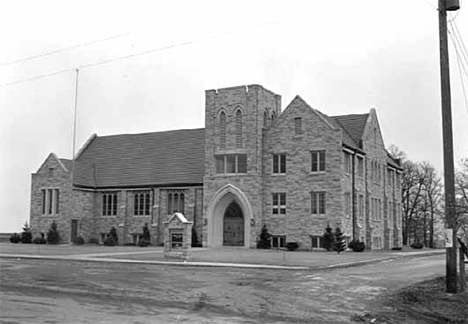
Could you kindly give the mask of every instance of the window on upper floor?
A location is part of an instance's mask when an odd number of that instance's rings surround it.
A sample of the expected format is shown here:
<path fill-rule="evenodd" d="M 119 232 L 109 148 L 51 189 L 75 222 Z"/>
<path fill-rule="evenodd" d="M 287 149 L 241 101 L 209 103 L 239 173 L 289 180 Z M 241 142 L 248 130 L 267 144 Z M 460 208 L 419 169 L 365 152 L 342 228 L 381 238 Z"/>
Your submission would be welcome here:
<path fill-rule="evenodd" d="M 395 175 L 395 179 L 396 187 L 399 191 L 401 187 L 401 178 L 399 173 L 396 173 Z"/>
<path fill-rule="evenodd" d="M 104 216 L 113 216 L 117 214 L 117 202 L 118 198 L 116 193 L 103 193 L 102 196 L 102 204 L 101 208 L 103 217 Z"/>
<path fill-rule="evenodd" d="M 295 118 L 294 119 L 295 135 L 301 135 L 302 133 L 302 119 L 301 117 L 297 117 Z"/>
<path fill-rule="evenodd" d="M 52 178 L 53 176 L 54 178 L 55 172 L 55 168 L 51 167 L 47 170 L 49 171 L 48 176 Z"/>
<path fill-rule="evenodd" d="M 219 121 L 220 139 L 220 147 L 222 148 L 226 148 L 226 123 L 227 123 L 226 119 L 226 115 L 224 111 L 222 111 L 219 116 Z"/>
<path fill-rule="evenodd" d="M 241 148 L 243 144 L 243 137 L 242 133 L 243 131 L 242 126 L 243 128 L 243 119 L 242 112 L 239 108 L 236 112 L 235 118 L 236 124 L 236 148 Z"/>
<path fill-rule="evenodd" d="M 169 190 L 167 194 L 167 215 L 171 215 L 177 212 L 184 214 L 185 206 L 185 197 L 184 190 Z"/>
<path fill-rule="evenodd" d="M 352 155 L 350 153 L 346 152 L 344 152 L 344 169 L 345 173 L 350 174 L 352 173 Z"/>
<path fill-rule="evenodd" d="M 268 126 L 268 112 L 269 111 L 265 110 L 263 116 L 263 126 L 266 127 Z"/>
<path fill-rule="evenodd" d="M 46 189 L 41 189 L 42 216 L 43 215 L 57 215 L 59 212 L 59 189 L 55 188 L 48 188 Z"/>
<path fill-rule="evenodd" d="M 273 173 L 276 174 L 285 174 L 286 172 L 286 154 L 273 154 Z"/>
<path fill-rule="evenodd" d="M 272 214 L 286 214 L 286 193 L 273 193 L 272 196 Z"/>
<path fill-rule="evenodd" d="M 344 207 L 345 217 L 351 217 L 352 210 L 351 207 L 351 194 L 348 192 L 347 191 L 344 195 Z"/>
<path fill-rule="evenodd" d="M 323 151 L 312 151 L 311 154 L 311 172 L 316 172 L 325 171 L 325 151 L 321 150 Z"/>
<path fill-rule="evenodd" d="M 357 176 L 359 177 L 363 177 L 364 175 L 364 161 L 363 157 L 357 156 Z"/>
<path fill-rule="evenodd" d="M 358 204 L 358 217 L 361 224 L 364 222 L 364 199 L 363 195 L 359 195 Z"/>
<path fill-rule="evenodd" d="M 134 215 L 150 215 L 150 195 L 149 191 L 144 191 L 142 192 L 135 192 L 134 195 Z"/>
<path fill-rule="evenodd" d="M 216 165 L 216 174 L 240 174 L 247 173 L 247 154 L 229 154 L 225 155 L 215 155 Z"/>
<path fill-rule="evenodd" d="M 274 121 L 275 121 L 277 116 L 276 115 L 275 111 L 273 111 L 271 117 L 272 124 Z"/>
<path fill-rule="evenodd" d="M 326 192 L 314 191 L 312 192 L 311 193 L 311 214 L 325 214 L 326 212 Z"/>

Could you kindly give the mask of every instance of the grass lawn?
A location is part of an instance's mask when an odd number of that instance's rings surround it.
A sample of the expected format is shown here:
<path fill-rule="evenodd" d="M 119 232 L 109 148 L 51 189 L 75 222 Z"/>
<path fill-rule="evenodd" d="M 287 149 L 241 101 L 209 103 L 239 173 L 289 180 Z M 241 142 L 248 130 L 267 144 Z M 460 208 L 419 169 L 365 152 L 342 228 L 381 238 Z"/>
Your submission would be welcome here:
<path fill-rule="evenodd" d="M 223 247 L 217 248 L 194 248 L 187 261 L 200 262 L 239 263 L 294 266 L 319 267 L 354 262 L 365 262 L 371 260 L 430 252 L 438 252 L 433 250 L 416 250 L 408 249 L 401 251 L 385 251 L 387 250 L 358 252 L 347 251 L 341 253 L 321 251 L 301 251 L 269 250 Z M 84 245 L 80 246 L 70 245 L 45 245 L 0 243 L 0 253 L 7 254 L 39 255 L 80 257 L 107 258 L 152 261 L 166 261 L 162 247 L 117 246 L 111 247 L 100 245 Z M 171 259 L 172 262 L 178 259 Z"/>

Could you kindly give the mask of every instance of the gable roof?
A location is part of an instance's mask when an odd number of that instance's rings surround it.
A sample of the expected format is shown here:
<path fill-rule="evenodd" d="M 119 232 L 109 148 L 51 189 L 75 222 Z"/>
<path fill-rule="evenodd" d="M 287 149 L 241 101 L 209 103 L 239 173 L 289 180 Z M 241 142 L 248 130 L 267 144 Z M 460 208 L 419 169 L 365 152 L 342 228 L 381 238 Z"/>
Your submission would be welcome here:
<path fill-rule="evenodd" d="M 352 114 L 348 115 L 332 116 L 331 118 L 340 124 L 342 128 L 346 131 L 357 147 L 361 147 L 360 143 L 362 139 L 363 132 L 368 119 L 369 113 L 364 114 Z"/>
<path fill-rule="evenodd" d="M 67 170 L 67 171 L 71 171 L 72 169 L 72 160 L 63 158 L 59 158 L 60 161 Z"/>
<path fill-rule="evenodd" d="M 205 149 L 205 129 L 189 129 L 171 131 L 134 134 L 126 134 L 106 136 L 96 136 L 90 141 L 79 155 L 76 161 L 76 171 L 74 177 L 74 184 L 82 187 L 103 188 L 127 186 L 140 187 L 158 185 L 202 184 L 204 173 Z"/>

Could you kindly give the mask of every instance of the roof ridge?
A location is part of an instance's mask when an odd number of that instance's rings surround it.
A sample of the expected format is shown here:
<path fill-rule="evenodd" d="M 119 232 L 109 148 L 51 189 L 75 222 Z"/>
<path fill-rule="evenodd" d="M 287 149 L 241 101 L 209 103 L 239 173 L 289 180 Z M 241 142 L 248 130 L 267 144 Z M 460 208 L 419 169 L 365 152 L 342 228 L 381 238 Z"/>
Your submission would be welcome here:
<path fill-rule="evenodd" d="M 205 130 L 204 126 L 203 128 L 198 128 L 178 129 L 173 130 L 157 131 L 150 132 L 136 133 L 123 133 L 119 134 L 101 135 L 99 137 L 100 139 L 105 138 L 121 136 L 136 136 L 140 135 L 157 134 L 168 133 L 173 132 L 192 131 L 198 131 Z"/>
<path fill-rule="evenodd" d="M 345 132 L 357 147 L 360 148 L 360 147 L 359 143 L 356 143 L 356 142 L 349 132 L 346 129 L 339 121 L 340 120 L 335 120 L 343 131 Z"/>

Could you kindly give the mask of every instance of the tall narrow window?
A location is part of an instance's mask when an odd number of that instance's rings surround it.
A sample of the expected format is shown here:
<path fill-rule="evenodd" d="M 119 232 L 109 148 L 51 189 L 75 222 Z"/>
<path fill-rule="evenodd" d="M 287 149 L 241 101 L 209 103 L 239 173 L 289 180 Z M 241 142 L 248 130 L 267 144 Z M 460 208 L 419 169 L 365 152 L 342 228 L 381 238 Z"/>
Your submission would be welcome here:
<path fill-rule="evenodd" d="M 282 174 L 286 173 L 286 154 L 273 154 L 273 173 L 280 174 Z"/>
<path fill-rule="evenodd" d="M 295 135 L 301 135 L 302 133 L 302 119 L 301 117 L 298 117 L 294 118 L 295 131 Z"/>
<path fill-rule="evenodd" d="M 325 206 L 326 200 L 325 192 L 311 192 L 311 214 L 325 214 L 326 210 Z"/>
<path fill-rule="evenodd" d="M 236 120 L 236 146 L 237 148 L 241 148 L 243 143 L 242 138 L 242 113 L 240 109 L 238 109 L 235 116 Z"/>
<path fill-rule="evenodd" d="M 351 215 L 351 196 L 349 192 L 348 192 L 344 194 L 345 214 L 346 217 L 350 217 Z"/>
<path fill-rule="evenodd" d="M 134 195 L 134 215 L 149 215 L 150 213 L 150 196 L 149 192 L 144 191 L 142 192 L 135 192 Z"/>
<path fill-rule="evenodd" d="M 325 171 L 325 151 L 312 151 L 311 154 L 311 172 L 314 172 Z"/>
<path fill-rule="evenodd" d="M 263 126 L 266 127 L 268 126 L 268 113 L 269 112 L 265 111 L 263 117 Z"/>
<path fill-rule="evenodd" d="M 47 198 L 47 194 L 46 189 L 41 189 L 42 199 L 42 215 L 45 215 L 47 208 L 46 210 Z"/>
<path fill-rule="evenodd" d="M 115 193 L 103 193 L 102 198 L 102 215 L 105 216 L 112 216 L 117 214 L 117 194 Z"/>
<path fill-rule="evenodd" d="M 271 118 L 272 124 L 276 119 L 276 114 L 273 110 Z"/>
<path fill-rule="evenodd" d="M 344 169 L 345 173 L 350 174 L 352 173 L 352 155 L 350 153 L 346 152 L 344 152 Z"/>
<path fill-rule="evenodd" d="M 185 204 L 185 196 L 183 192 L 183 190 L 172 190 L 168 192 L 167 200 L 168 200 L 167 208 L 168 206 L 167 214 L 172 214 L 178 212 L 184 214 Z"/>
<path fill-rule="evenodd" d="M 59 212 L 59 189 L 54 189 L 55 199 L 55 214 L 58 214 Z"/>
<path fill-rule="evenodd" d="M 272 213 L 275 214 L 286 214 L 286 193 L 273 193 L 272 196 Z"/>
<path fill-rule="evenodd" d="M 220 144 L 221 148 L 226 148 L 226 115 L 224 111 L 223 110 L 220 114 L 219 119 L 220 137 Z"/>
<path fill-rule="evenodd" d="M 362 157 L 358 156 L 357 157 L 357 173 L 358 177 L 363 177 L 364 175 L 364 161 Z"/>

